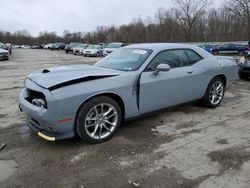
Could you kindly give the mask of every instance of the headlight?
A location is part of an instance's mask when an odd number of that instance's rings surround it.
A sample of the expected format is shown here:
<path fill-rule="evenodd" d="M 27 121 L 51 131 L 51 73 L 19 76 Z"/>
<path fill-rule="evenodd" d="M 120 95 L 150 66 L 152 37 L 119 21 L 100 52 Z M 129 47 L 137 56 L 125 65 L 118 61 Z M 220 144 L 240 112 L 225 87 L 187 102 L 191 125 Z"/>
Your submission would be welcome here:
<path fill-rule="evenodd" d="M 38 107 L 47 108 L 47 105 L 45 100 L 43 99 L 38 99 L 36 98 L 32 100 L 32 104 Z"/>

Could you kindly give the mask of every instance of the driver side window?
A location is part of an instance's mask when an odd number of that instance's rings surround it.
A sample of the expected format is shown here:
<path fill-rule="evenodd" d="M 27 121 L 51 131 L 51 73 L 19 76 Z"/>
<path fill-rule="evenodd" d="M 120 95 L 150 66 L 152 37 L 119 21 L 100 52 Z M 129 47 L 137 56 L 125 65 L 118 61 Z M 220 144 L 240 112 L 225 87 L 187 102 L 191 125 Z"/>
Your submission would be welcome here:
<path fill-rule="evenodd" d="M 149 71 L 155 71 L 157 66 L 160 64 L 167 64 L 172 68 L 176 68 L 180 67 L 187 66 L 189 65 L 189 61 L 186 55 L 184 50 L 169 50 L 161 52 L 152 60 L 152 61 L 148 66 L 146 70 Z"/>

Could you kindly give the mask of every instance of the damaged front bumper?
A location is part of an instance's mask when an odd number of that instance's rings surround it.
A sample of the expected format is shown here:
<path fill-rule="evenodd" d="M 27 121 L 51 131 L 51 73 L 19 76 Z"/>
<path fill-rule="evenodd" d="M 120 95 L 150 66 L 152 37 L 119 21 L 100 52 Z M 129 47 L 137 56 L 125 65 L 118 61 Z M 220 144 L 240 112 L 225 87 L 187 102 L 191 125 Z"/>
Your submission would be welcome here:
<path fill-rule="evenodd" d="M 74 114 L 70 115 L 65 115 L 59 107 L 56 101 L 53 101 L 53 97 L 48 95 L 47 91 L 42 91 L 46 89 L 41 88 L 31 81 L 29 80 L 25 82 L 26 87 L 22 90 L 19 97 L 19 106 L 20 110 L 24 112 L 26 116 L 26 121 L 27 125 L 41 137 L 46 140 L 51 141 L 61 140 L 74 137 L 75 136 L 74 125 Z M 34 105 L 27 100 L 27 88 L 41 92 L 46 93 L 46 99 L 48 103 L 48 109 L 42 108 L 43 107 L 38 107 Z"/>

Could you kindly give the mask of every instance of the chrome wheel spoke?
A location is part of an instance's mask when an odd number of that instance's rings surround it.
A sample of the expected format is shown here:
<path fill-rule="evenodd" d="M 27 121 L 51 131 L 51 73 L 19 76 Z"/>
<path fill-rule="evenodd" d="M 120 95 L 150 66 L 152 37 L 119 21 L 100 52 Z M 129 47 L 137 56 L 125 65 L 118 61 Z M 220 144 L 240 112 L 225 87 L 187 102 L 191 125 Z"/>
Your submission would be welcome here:
<path fill-rule="evenodd" d="M 101 106 L 101 114 L 103 117 L 104 108 L 103 110 L 104 106 L 103 104 L 99 105 Z"/>
<path fill-rule="evenodd" d="M 113 123 L 107 120 L 105 120 L 105 122 L 112 126 L 115 126 L 115 123 Z"/>
<path fill-rule="evenodd" d="M 88 121 L 96 121 L 97 119 L 97 117 L 92 117 L 94 118 L 88 117 L 85 119 Z"/>
<path fill-rule="evenodd" d="M 115 111 L 114 113 L 108 116 L 107 119 L 109 119 L 116 115 L 117 113 Z"/>
<path fill-rule="evenodd" d="M 99 140 L 101 138 L 102 132 L 102 125 L 100 125 L 99 128 Z"/>
<path fill-rule="evenodd" d="M 96 125 L 96 123 L 91 124 L 87 125 L 86 124 L 86 128 L 92 127 Z"/>
<path fill-rule="evenodd" d="M 94 131 L 92 132 L 91 136 L 94 137 L 98 129 L 99 125 L 100 124 L 96 124 L 95 127 Z"/>
<path fill-rule="evenodd" d="M 104 123 L 103 125 L 104 129 L 105 129 L 109 132 L 111 132 L 111 131 Z"/>
<path fill-rule="evenodd" d="M 106 116 L 114 110 L 112 109 L 114 108 L 110 107 L 109 108 L 104 114 L 103 112 L 103 116 Z"/>

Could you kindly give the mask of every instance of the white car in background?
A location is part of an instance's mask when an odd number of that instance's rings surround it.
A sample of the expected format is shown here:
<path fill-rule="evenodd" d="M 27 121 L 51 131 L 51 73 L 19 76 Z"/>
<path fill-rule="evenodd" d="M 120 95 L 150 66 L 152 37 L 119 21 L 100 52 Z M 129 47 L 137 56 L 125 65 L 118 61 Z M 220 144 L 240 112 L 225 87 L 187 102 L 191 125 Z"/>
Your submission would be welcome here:
<path fill-rule="evenodd" d="M 80 44 L 76 46 L 73 48 L 73 54 L 76 55 L 83 55 L 83 50 L 87 48 L 88 46 L 88 44 Z"/>
<path fill-rule="evenodd" d="M 48 43 L 50 44 L 46 44 L 44 47 L 44 49 L 51 49 L 53 45 L 53 43 Z"/>
<path fill-rule="evenodd" d="M 103 55 L 103 50 L 101 46 L 97 44 L 95 45 L 90 45 L 85 49 L 83 50 L 83 54 L 86 58 L 86 56 L 90 56 L 94 57 L 92 56 L 98 57 Z"/>
<path fill-rule="evenodd" d="M 0 60 L 8 60 L 10 55 L 9 51 L 4 49 L 0 48 Z"/>
<path fill-rule="evenodd" d="M 115 42 L 117 43 L 112 43 L 108 44 L 106 48 L 104 48 L 103 52 L 103 56 L 106 56 L 116 50 L 124 46 L 125 46 L 127 45 L 123 43 L 119 43 Z"/>

